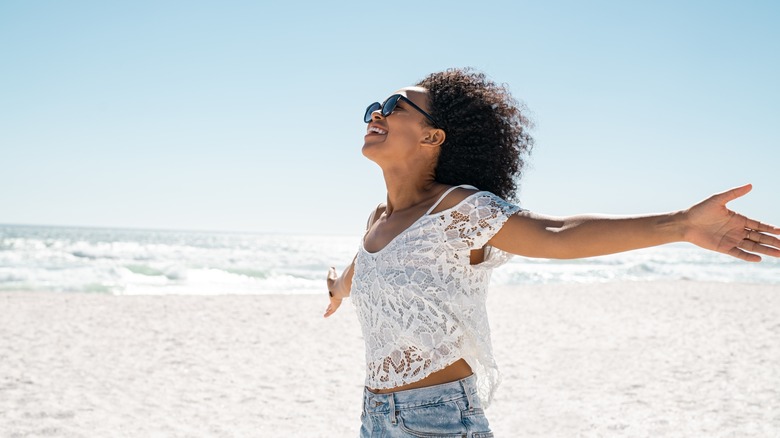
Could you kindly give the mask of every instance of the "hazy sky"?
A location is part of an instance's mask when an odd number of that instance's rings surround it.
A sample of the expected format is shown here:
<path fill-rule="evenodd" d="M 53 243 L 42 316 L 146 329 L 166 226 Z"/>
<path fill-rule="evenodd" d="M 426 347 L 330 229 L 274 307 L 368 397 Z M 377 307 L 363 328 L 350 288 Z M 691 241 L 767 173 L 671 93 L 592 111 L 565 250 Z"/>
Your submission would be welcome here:
<path fill-rule="evenodd" d="M 543 213 L 641 213 L 682 208 L 712 193 L 747 182 L 754 182 L 754 191 L 732 207 L 766 221 L 780 224 L 780 25 L 780 3 L 774 1 L 446 2 L 399 1 L 375 2 L 111 1 L 0 1 L 0 223 L 43 224 L 333 234 L 359 234 L 371 209 L 386 198 L 380 169 L 360 154 L 365 127 L 361 119 L 366 106 L 433 72 L 455 66 L 473 66 L 510 88 L 532 110 L 537 142 L 529 170 L 521 182 L 521 206 Z"/>

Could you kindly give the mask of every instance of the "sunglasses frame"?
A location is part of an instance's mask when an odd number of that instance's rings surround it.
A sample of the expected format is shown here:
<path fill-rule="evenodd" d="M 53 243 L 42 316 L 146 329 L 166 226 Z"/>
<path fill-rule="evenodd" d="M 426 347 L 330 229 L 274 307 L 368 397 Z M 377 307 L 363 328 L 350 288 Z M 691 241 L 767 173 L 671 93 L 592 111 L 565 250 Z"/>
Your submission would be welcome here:
<path fill-rule="evenodd" d="M 398 101 L 402 100 L 418 111 L 431 121 L 434 126 L 439 129 L 443 129 L 439 123 L 429 114 L 409 99 L 401 94 L 394 94 L 387 98 L 383 103 L 375 102 L 368 106 L 364 115 L 364 122 L 369 124 L 372 119 L 372 115 L 374 111 L 381 110 L 380 112 L 383 117 L 388 117 L 395 109 Z M 391 104 L 392 99 L 392 107 L 386 111 L 386 107 Z"/>

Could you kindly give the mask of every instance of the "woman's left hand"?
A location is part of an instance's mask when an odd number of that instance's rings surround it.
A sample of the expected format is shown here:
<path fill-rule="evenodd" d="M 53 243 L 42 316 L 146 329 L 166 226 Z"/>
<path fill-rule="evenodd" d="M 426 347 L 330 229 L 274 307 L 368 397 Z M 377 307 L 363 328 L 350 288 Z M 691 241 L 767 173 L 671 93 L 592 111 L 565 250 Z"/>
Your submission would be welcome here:
<path fill-rule="evenodd" d="M 712 196 L 688 209 L 685 213 L 687 226 L 684 236 L 685 240 L 703 248 L 723 253 L 750 262 L 757 262 L 761 260 L 760 254 L 776 257 L 780 257 L 780 240 L 776 235 L 780 234 L 780 228 L 749 218 L 730 210 L 726 207 L 727 203 L 746 194 L 751 190 L 752 186 L 748 184 Z"/>

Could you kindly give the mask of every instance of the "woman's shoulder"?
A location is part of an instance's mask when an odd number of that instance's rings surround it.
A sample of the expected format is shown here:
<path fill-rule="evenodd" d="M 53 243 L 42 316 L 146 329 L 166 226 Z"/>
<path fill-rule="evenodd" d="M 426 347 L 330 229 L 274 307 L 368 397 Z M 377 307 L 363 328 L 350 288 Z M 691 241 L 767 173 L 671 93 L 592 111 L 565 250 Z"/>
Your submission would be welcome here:
<path fill-rule="evenodd" d="M 504 211 L 508 214 L 512 214 L 522 209 L 518 206 L 489 191 L 480 190 L 471 186 L 456 186 L 455 188 L 451 188 L 451 190 L 431 212 L 433 214 L 448 210 L 454 208 L 486 208 L 492 210 L 498 209 Z"/>
<path fill-rule="evenodd" d="M 433 214 L 450 209 L 460 204 L 468 198 L 481 191 L 471 186 L 459 187 L 453 188 L 451 187 L 446 190 L 450 190 L 431 212 Z"/>
<path fill-rule="evenodd" d="M 379 203 L 369 215 L 366 227 L 367 231 L 379 217 L 385 212 L 386 208 L 386 203 Z"/>

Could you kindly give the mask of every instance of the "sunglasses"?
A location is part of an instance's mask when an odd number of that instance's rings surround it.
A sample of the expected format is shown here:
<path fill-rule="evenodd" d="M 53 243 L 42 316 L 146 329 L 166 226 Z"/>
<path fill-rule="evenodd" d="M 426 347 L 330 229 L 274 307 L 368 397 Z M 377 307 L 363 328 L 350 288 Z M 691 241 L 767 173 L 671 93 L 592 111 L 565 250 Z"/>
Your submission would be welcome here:
<path fill-rule="evenodd" d="M 385 117 L 389 116 L 395 109 L 399 100 L 403 101 L 418 111 L 431 121 L 436 128 L 442 129 L 439 123 L 429 114 L 403 95 L 395 94 L 387 98 L 381 105 L 378 101 L 373 103 L 368 106 L 364 115 L 364 123 L 370 123 L 372 119 L 372 114 L 373 112 L 381 109 L 381 115 Z"/>

